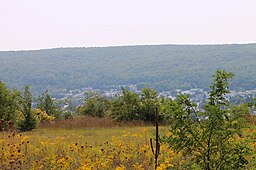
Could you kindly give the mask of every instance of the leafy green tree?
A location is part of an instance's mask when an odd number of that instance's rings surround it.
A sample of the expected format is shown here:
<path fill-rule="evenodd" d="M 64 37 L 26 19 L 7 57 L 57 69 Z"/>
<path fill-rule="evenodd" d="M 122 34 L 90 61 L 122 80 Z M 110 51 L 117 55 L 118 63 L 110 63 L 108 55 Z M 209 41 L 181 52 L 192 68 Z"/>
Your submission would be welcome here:
<path fill-rule="evenodd" d="M 4 123 L 1 128 L 6 128 L 7 126 L 7 122 L 10 121 L 15 125 L 16 125 L 16 120 L 19 108 L 19 102 L 20 92 L 16 90 L 11 91 L 11 90 L 8 89 L 4 83 L 0 81 L 0 119 L 4 121 L 2 122 Z"/>
<path fill-rule="evenodd" d="M 112 104 L 111 115 L 112 117 L 119 121 L 123 120 L 125 121 L 138 120 L 140 117 L 139 111 L 140 109 L 139 100 L 139 95 L 126 89 L 122 88 L 122 90 L 121 94 L 117 98 L 113 100 Z"/>
<path fill-rule="evenodd" d="M 223 70 L 217 70 L 214 76 L 214 81 L 211 86 L 210 85 L 211 90 L 209 93 L 209 101 L 208 105 L 219 106 L 217 105 L 222 106 L 220 105 L 226 106 L 230 103 L 228 101 L 225 97 L 225 95 L 228 93 L 230 93 L 229 89 L 229 85 L 228 80 L 234 76 L 234 74 L 227 72 Z"/>
<path fill-rule="evenodd" d="M 194 167 L 194 168 L 210 170 L 211 169 L 242 169 L 247 163 L 246 156 L 248 149 L 244 143 L 235 142 L 235 137 L 242 136 L 241 130 L 245 125 L 243 115 L 249 112 L 248 107 L 244 105 L 239 106 L 229 107 L 229 103 L 225 96 L 229 91 L 228 80 L 233 77 L 234 74 L 218 70 L 214 76 L 214 81 L 210 87 L 211 89 L 209 93 L 209 100 L 204 109 L 205 111 L 201 112 L 197 111 L 196 106 L 189 98 L 190 97 L 180 94 L 178 95 L 176 101 L 170 100 L 169 104 L 161 111 L 167 113 L 171 121 L 170 130 L 172 135 L 164 137 L 163 141 L 168 143 L 175 151 L 180 152 L 185 156 L 188 168 Z"/>
<path fill-rule="evenodd" d="M 112 103 L 111 116 L 118 120 L 123 120 L 127 121 L 134 120 L 139 120 L 147 122 L 151 122 L 154 123 L 155 121 L 155 109 L 159 107 L 160 103 L 158 96 L 158 92 L 155 90 L 148 88 L 144 88 L 142 89 L 140 94 L 133 92 L 123 88 L 121 94 L 115 99 L 114 99 Z"/>
<path fill-rule="evenodd" d="M 49 91 L 45 91 L 42 95 L 43 96 L 39 96 L 39 98 L 37 100 L 37 108 L 43 110 L 41 111 L 45 111 L 48 115 L 53 116 L 58 119 L 59 118 L 61 118 L 61 114 L 57 106 L 56 105 L 55 101 L 53 100 L 48 92 Z"/>
<path fill-rule="evenodd" d="M 85 96 L 85 102 L 83 106 L 77 109 L 80 114 L 87 115 L 95 116 L 100 117 L 104 117 L 107 113 L 110 107 L 110 101 L 104 97 L 97 93 L 93 93 L 95 92 L 91 93 L 86 93 Z"/>
<path fill-rule="evenodd" d="M 155 111 L 157 107 L 159 107 L 158 93 L 157 90 L 155 90 L 148 88 L 144 88 L 141 90 L 140 99 L 140 117 L 141 117 L 140 119 L 144 121 L 154 122 L 155 120 Z"/>
<path fill-rule="evenodd" d="M 36 119 L 33 114 L 32 101 L 32 95 L 30 91 L 30 87 L 27 85 L 26 84 L 22 98 L 22 105 L 21 110 L 23 114 L 24 118 L 19 122 L 19 126 L 18 128 L 22 131 L 30 131 L 35 128 L 36 128 L 37 123 Z"/>

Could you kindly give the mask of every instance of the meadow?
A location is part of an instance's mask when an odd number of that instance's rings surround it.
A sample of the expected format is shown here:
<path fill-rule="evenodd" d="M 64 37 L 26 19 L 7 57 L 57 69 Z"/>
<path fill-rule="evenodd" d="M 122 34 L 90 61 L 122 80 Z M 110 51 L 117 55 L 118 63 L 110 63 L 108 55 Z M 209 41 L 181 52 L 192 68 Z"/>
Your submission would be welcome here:
<path fill-rule="evenodd" d="M 93 118 L 86 122 L 80 119 L 74 120 L 74 124 L 81 126 L 74 127 L 70 120 L 65 122 L 57 122 L 51 125 L 41 127 L 30 132 L 19 133 L 14 130 L 5 131 L 0 133 L 0 165 L 1 169 L 9 169 L 13 170 L 22 169 L 43 169 L 60 170 L 64 169 L 93 170 L 99 169 L 104 170 L 114 169 L 118 170 L 131 169 L 143 170 L 154 169 L 154 157 L 149 142 L 150 138 L 154 138 L 154 127 L 146 125 L 134 125 L 127 126 L 110 123 L 103 124 L 101 119 Z M 176 153 L 169 149 L 168 144 L 161 144 L 158 170 L 163 169 L 187 169 L 186 164 L 190 158 L 182 156 L 182 153 Z M 244 135 L 255 137 L 256 132 L 255 125 L 253 128 L 243 129 Z M 160 126 L 160 135 L 168 135 L 169 131 L 167 126 Z M 256 153 L 256 146 L 255 141 L 251 140 L 250 145 L 251 149 Z M 255 169 L 256 165 L 250 161 L 246 169 Z M 239 141 L 244 139 L 238 137 L 237 140 Z M 248 160 L 254 160 L 251 156 Z"/>
<path fill-rule="evenodd" d="M 154 158 L 149 143 L 149 138 L 153 136 L 153 127 L 116 127 L 114 128 L 80 129 L 38 129 L 31 132 L 21 133 L 16 133 L 15 131 L 5 132 L 1 134 L 0 147 L 1 145 L 1 161 L 0 166 L 4 169 L 78 169 L 82 170 L 91 169 L 153 169 L 154 165 Z M 168 166 L 175 166 L 171 163 L 177 162 L 176 163 L 180 162 L 180 157 L 167 148 L 167 146 L 162 146 L 163 152 L 160 157 L 161 167 L 165 169 Z"/>

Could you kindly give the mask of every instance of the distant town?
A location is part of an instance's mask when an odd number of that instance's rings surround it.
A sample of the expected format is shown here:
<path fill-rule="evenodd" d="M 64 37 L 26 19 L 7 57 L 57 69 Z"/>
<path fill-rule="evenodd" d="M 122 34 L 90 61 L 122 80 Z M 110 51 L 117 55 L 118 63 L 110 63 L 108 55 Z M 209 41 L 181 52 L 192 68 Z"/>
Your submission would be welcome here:
<path fill-rule="evenodd" d="M 99 93 L 99 94 L 108 98 L 114 98 L 122 93 L 121 92 L 122 87 L 139 94 L 141 91 L 133 84 L 129 84 L 131 85 L 119 85 L 115 87 L 106 90 L 96 89 L 92 87 L 87 87 L 80 89 L 76 89 L 72 90 L 62 89 L 58 94 L 59 97 L 55 100 L 61 101 L 68 100 L 72 102 L 72 105 L 76 107 L 83 104 L 85 101 L 85 95 L 86 93 L 95 92 Z M 209 98 L 208 91 L 209 90 L 198 88 L 192 88 L 194 89 L 184 90 L 178 90 L 180 89 L 169 91 L 163 91 L 159 92 L 159 97 L 165 97 L 173 99 L 175 99 L 175 96 L 179 93 L 186 94 L 184 95 L 189 95 L 192 101 L 196 103 L 199 109 L 206 103 L 208 96 Z M 226 95 L 226 97 L 231 103 L 232 104 L 237 104 L 253 102 L 256 97 L 256 90 L 249 90 L 243 91 L 231 90 L 229 94 Z M 67 108 L 70 105 L 66 104 L 62 106 L 63 109 Z M 256 112 L 252 113 L 256 115 Z"/>

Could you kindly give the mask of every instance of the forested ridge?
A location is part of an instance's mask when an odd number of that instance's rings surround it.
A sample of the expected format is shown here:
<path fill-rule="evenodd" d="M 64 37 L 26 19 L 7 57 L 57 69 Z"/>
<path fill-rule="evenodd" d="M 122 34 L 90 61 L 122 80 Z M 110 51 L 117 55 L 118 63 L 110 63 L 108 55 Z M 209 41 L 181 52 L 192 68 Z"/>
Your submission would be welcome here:
<path fill-rule="evenodd" d="M 41 93 L 47 89 L 52 90 L 60 89 L 64 88 L 68 89 L 83 88 L 81 87 L 91 86 L 95 88 L 108 88 L 113 85 L 136 84 L 140 87 L 147 86 L 161 90 L 186 89 L 198 87 L 201 88 L 207 88 L 210 84 L 209 77 L 213 74 L 215 70 L 224 69 L 234 73 L 236 76 L 231 85 L 231 89 L 252 89 L 256 88 L 256 44 L 235 44 L 231 45 L 158 45 L 136 46 L 81 48 L 63 48 L 39 50 L 27 51 L 4 51 L 0 52 L 0 80 L 5 82 L 8 87 L 22 89 L 25 84 L 29 84 L 33 92 Z"/>

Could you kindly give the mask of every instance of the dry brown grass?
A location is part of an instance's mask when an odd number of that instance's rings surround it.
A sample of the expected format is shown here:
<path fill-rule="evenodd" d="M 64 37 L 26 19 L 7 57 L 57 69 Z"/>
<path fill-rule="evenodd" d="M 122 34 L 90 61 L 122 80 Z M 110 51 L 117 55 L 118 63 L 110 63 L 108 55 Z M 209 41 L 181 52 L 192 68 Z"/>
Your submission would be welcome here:
<path fill-rule="evenodd" d="M 79 129 L 83 128 L 87 129 L 100 128 L 106 128 L 121 127 L 125 127 L 144 126 L 154 126 L 150 123 L 148 123 L 141 121 L 133 121 L 119 122 L 109 117 L 99 118 L 100 117 L 84 116 L 78 116 L 71 119 L 61 120 L 56 120 L 51 122 L 45 123 L 40 124 L 39 128 L 56 129 Z M 256 115 L 249 115 L 249 114 L 245 116 L 247 122 L 253 125 L 256 125 Z M 160 125 L 167 126 L 168 126 L 168 123 L 163 123 Z"/>
<path fill-rule="evenodd" d="M 44 123 L 40 124 L 39 128 L 61 129 L 70 129 L 85 128 L 89 129 L 94 128 L 105 128 L 120 127 L 126 126 L 124 127 L 141 126 L 151 125 L 141 121 L 137 121 L 121 122 L 115 121 L 115 120 L 108 117 L 101 118 L 97 117 L 85 116 L 78 116 L 80 117 L 75 117 L 71 119 L 61 120 L 56 120 L 48 123 Z"/>
<path fill-rule="evenodd" d="M 247 114 L 245 117 L 246 121 L 250 123 L 251 124 L 256 125 L 256 115 Z"/>

